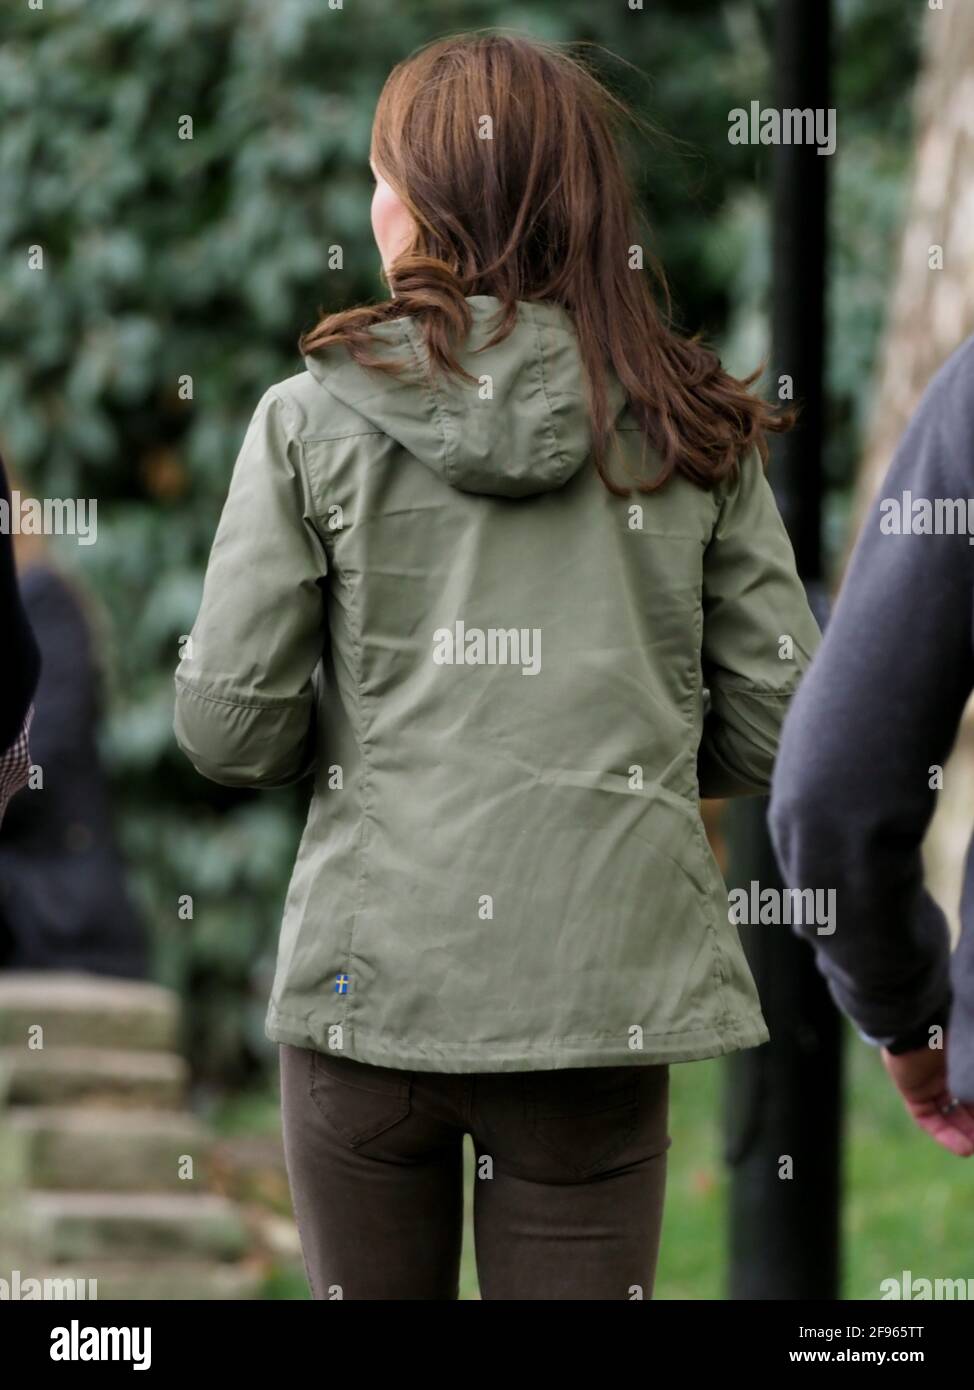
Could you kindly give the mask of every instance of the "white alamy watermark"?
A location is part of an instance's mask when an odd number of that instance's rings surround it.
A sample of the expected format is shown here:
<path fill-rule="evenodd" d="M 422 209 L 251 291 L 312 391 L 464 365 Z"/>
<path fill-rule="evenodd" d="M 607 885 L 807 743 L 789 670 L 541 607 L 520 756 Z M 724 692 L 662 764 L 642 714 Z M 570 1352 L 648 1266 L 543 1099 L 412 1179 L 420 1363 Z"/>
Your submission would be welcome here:
<path fill-rule="evenodd" d="M 836 148 L 836 109 L 762 108 L 758 100 L 753 100 L 748 108 L 733 108 L 728 115 L 729 128 L 728 135 L 729 143 L 737 145 L 802 145 L 817 146 L 818 155 L 832 155 Z"/>
<path fill-rule="evenodd" d="M 831 935 L 835 930 L 836 889 L 781 889 L 770 887 L 762 888 L 758 881 L 752 880 L 748 886 L 734 889 L 728 893 L 728 920 L 734 925 L 781 925 L 804 924 L 815 925 L 817 935 Z"/>
<path fill-rule="evenodd" d="M 939 1300 L 974 1300 L 974 1278 L 933 1278 L 917 1277 L 909 1270 L 903 1270 L 900 1275 L 883 1279 L 880 1284 L 882 1300 L 932 1301 Z"/>
<path fill-rule="evenodd" d="M 452 629 L 444 627 L 438 628 L 433 633 L 432 659 L 436 665 L 509 665 L 520 666 L 524 675 L 536 675 L 541 669 L 541 628 L 492 628 L 466 627 L 463 621 L 457 621 Z"/>
<path fill-rule="evenodd" d="M 936 498 L 916 497 L 908 489 L 898 497 L 889 497 L 881 499 L 879 528 L 882 535 L 968 535 L 969 544 L 974 544 L 974 498 Z"/>
<path fill-rule="evenodd" d="M 66 1277 L 51 1277 L 39 1278 L 26 1276 L 18 1269 L 12 1269 L 9 1279 L 0 1277 L 0 1301 L 39 1301 L 43 1300 L 58 1301 L 97 1300 L 97 1279 L 78 1279 Z"/>
<path fill-rule="evenodd" d="M 51 1331 L 50 1359 L 54 1361 L 131 1361 L 134 1370 L 148 1370 L 151 1366 L 151 1326 L 82 1326 L 78 1319 L 72 1319 L 68 1326 L 56 1326 Z"/>
<path fill-rule="evenodd" d="M 15 535 L 75 535 L 81 545 L 91 545 L 97 540 L 97 499 L 71 498 L 38 498 L 24 497 L 18 490 L 12 490 L 10 502 L 0 497 L 0 533 Z"/>

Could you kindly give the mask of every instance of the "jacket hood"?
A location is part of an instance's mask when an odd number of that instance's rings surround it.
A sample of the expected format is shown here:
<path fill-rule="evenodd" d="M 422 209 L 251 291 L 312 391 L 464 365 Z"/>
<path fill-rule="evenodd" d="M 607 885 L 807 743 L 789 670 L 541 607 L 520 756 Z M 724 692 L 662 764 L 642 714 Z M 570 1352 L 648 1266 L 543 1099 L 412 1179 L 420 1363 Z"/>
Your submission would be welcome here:
<path fill-rule="evenodd" d="M 468 492 L 520 498 L 560 488 L 577 473 L 590 455 L 591 435 L 583 366 L 571 317 L 561 306 L 548 302 L 519 302 L 515 327 L 505 341 L 482 351 L 499 322 L 500 301 L 492 296 L 472 296 L 467 299 L 472 315 L 471 331 L 457 358 L 477 380 L 473 383 L 439 373 L 431 380 L 425 369 L 428 360 L 420 329 L 412 315 L 384 323 L 371 330 L 377 357 L 408 362 L 407 370 L 398 377 L 359 367 L 342 347 L 303 357 L 309 373 L 329 392 L 380 431 L 392 438 L 454 488 Z M 626 403 L 620 382 L 610 375 L 611 418 L 617 419 Z"/>

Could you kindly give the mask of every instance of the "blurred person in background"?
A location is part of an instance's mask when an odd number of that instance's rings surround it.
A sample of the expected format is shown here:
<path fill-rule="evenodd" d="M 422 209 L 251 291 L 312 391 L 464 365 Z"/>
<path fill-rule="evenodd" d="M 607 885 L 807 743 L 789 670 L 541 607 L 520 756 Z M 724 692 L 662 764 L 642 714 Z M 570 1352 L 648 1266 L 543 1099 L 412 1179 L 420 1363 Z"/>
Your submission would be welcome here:
<path fill-rule="evenodd" d="M 78 584 L 61 573 L 50 558 L 43 536 L 19 533 L 13 539 L 24 607 L 40 651 L 41 666 L 30 733 L 30 762 L 39 779 L 12 799 L 0 836 L 0 969 L 79 971 L 129 978 L 144 978 L 149 970 L 144 926 L 129 894 L 111 819 L 109 792 L 97 741 L 102 716 L 100 682 L 93 633 Z"/>
<path fill-rule="evenodd" d="M 962 934 L 952 956 L 946 916 L 925 886 L 921 848 L 965 707 L 974 690 L 974 502 L 974 337 L 937 372 L 909 425 L 858 538 L 822 646 L 786 720 L 770 809 L 770 826 L 784 876 L 794 889 L 835 891 L 835 930 L 819 936 L 812 921 L 795 925 L 812 944 L 831 993 L 866 1042 L 879 1048 L 886 1068 L 915 1122 L 947 1150 L 966 1158 L 974 1153 L 974 840 L 968 848 L 961 910 Z M 933 521 L 945 502 L 949 529 L 938 534 Z"/>
<path fill-rule="evenodd" d="M 315 788 L 287 899 L 266 1032 L 280 1047 L 285 1148 L 296 1216 L 314 1298 L 456 1299 L 463 1215 L 463 1137 L 472 1135 L 477 1159 L 473 1223 L 483 1299 L 624 1299 L 652 1297 L 665 1187 L 669 1065 L 759 1046 L 769 1035 L 700 815 L 700 799 L 766 792 L 783 714 L 819 638 L 765 472 L 766 434 L 787 424 L 700 344 L 671 330 L 653 299 L 663 279 L 632 264 L 641 237 L 613 127 L 622 110 L 586 68 L 552 46 L 490 34 L 437 41 L 394 69 L 379 100 L 372 133 L 373 230 L 392 298 L 327 317 L 301 340 L 306 370 L 268 389 L 243 439 L 206 573 L 201 609 L 176 674 L 176 739 L 201 773 L 228 786 L 277 787 L 313 773 Z"/>
<path fill-rule="evenodd" d="M 40 666 L 39 650 L 24 609 L 17 581 L 12 528 L 10 524 L 11 494 L 4 463 L 0 457 L 0 566 L 0 616 L 4 673 L 0 686 L 0 825 L 11 797 L 27 783 L 29 771 L 29 730 L 33 712 L 31 702 L 37 683 Z"/>

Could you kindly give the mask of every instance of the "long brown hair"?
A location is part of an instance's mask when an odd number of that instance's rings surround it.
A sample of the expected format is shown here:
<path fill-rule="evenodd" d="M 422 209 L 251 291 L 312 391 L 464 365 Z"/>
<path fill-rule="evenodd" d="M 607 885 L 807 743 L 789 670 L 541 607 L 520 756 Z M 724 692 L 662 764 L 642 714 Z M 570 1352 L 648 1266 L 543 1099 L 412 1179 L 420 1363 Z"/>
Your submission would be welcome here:
<path fill-rule="evenodd" d="M 608 489 L 624 497 L 631 493 L 608 477 L 606 461 L 613 426 L 608 393 L 608 370 L 615 369 L 638 427 L 661 461 L 653 479 L 636 479 L 638 491 L 654 491 L 678 471 L 705 489 L 734 472 L 743 454 L 755 448 L 767 462 L 766 432 L 788 429 L 793 415 L 777 412 L 748 389 L 761 371 L 741 381 L 727 374 L 712 349 L 673 330 L 666 280 L 656 259 L 643 249 L 646 274 L 630 266 L 640 226 L 615 131 L 629 111 L 583 64 L 552 44 L 491 31 L 448 37 L 427 45 L 392 69 L 380 95 L 372 129 L 372 162 L 412 214 L 416 229 L 412 244 L 386 270 L 393 299 L 328 315 L 298 341 L 305 355 L 342 343 L 360 365 L 394 373 L 405 365 L 371 355 L 369 330 L 379 323 L 411 314 L 424 336 L 430 367 L 473 380 L 454 355 L 472 323 L 466 296 L 489 295 L 499 299 L 502 313 L 489 346 L 504 339 L 515 324 L 518 301 L 554 301 L 570 313 L 587 379 L 594 463 Z"/>

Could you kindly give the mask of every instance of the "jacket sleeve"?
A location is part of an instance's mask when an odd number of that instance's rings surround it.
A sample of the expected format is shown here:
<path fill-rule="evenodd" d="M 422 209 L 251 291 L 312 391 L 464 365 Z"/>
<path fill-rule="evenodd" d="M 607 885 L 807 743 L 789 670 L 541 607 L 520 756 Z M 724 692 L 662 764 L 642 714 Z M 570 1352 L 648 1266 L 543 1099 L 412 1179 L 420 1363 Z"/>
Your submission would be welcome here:
<path fill-rule="evenodd" d="M 324 584 L 328 569 L 323 543 L 310 517 L 299 442 L 289 419 L 287 403 L 271 388 L 258 403 L 237 458 L 206 571 L 201 607 L 175 674 L 176 696 L 174 726 L 177 742 L 198 771 L 212 780 L 230 786 L 274 787 L 295 781 L 309 771 L 314 761 L 315 674 L 325 642 Z"/>
<path fill-rule="evenodd" d="M 698 779 L 701 798 L 764 794 L 768 789 L 785 711 L 821 637 L 796 569 L 792 547 L 760 459 L 755 454 L 743 460 L 735 479 L 722 489 L 716 523 L 704 556 L 701 668 L 709 699 L 698 756 Z"/>
<path fill-rule="evenodd" d="M 974 442 L 974 402 L 969 385 L 974 364 L 973 338 L 932 383 L 906 433 L 858 539 L 819 654 L 788 716 L 774 782 L 769 823 L 784 875 L 791 886 L 833 891 L 836 927 L 829 935 L 803 924 L 834 998 L 862 1033 L 875 1040 L 909 1032 L 950 1001 L 950 938 L 944 914 L 925 887 L 921 847 L 936 805 L 938 776 L 950 753 L 974 680 L 971 634 L 974 617 L 974 553 L 967 530 L 939 535 L 912 517 L 956 497 L 967 509 Z"/>

